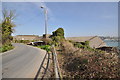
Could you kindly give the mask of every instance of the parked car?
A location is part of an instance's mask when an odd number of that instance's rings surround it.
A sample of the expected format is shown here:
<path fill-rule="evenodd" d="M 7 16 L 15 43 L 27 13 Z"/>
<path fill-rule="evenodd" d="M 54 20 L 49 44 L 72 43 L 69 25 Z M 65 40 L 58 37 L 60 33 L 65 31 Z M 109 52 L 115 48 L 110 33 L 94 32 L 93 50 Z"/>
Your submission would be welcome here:
<path fill-rule="evenodd" d="M 30 45 L 37 46 L 40 45 L 45 45 L 45 42 L 41 41 L 37 41 L 35 42 L 31 42 L 26 45 Z"/>

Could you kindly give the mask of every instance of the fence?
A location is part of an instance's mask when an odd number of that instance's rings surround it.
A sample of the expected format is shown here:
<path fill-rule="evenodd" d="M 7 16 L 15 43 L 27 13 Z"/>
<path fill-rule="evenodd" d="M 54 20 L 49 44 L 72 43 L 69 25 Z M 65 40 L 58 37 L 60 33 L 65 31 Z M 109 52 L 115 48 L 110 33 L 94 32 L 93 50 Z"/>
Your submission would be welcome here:
<path fill-rule="evenodd" d="M 44 58 L 43 59 L 43 60 L 37 73 L 34 79 L 35 80 L 41 80 L 45 78 L 43 77 L 45 77 L 50 64 L 50 54 L 48 53 L 46 53 Z M 49 78 L 49 77 L 48 76 L 48 78 Z"/>
<path fill-rule="evenodd" d="M 62 78 L 60 70 L 58 61 L 56 51 L 54 46 L 52 46 L 51 49 L 52 53 L 46 53 L 44 58 L 37 73 L 34 80 L 39 80 L 37 79 L 41 80 L 45 79 L 44 78 L 54 78 L 58 80 L 61 80 Z M 52 71 L 50 70 L 51 66 L 51 62 L 53 65 L 52 64 L 53 70 Z M 51 77 L 51 74 L 53 74 L 53 76 Z"/>
<path fill-rule="evenodd" d="M 57 57 L 56 51 L 54 46 L 51 47 L 53 47 L 52 56 L 53 54 L 53 59 L 54 67 L 55 79 L 60 80 L 62 79 L 61 71 L 59 65 Z"/>

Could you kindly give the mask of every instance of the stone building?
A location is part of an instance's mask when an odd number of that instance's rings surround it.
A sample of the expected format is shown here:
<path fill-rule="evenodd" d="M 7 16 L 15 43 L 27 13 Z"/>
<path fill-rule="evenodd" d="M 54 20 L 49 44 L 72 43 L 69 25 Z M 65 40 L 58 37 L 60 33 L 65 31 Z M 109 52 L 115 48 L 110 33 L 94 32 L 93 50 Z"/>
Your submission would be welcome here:
<path fill-rule="evenodd" d="M 41 40 L 43 38 L 37 35 L 16 35 L 18 36 L 13 36 L 13 40 Z"/>

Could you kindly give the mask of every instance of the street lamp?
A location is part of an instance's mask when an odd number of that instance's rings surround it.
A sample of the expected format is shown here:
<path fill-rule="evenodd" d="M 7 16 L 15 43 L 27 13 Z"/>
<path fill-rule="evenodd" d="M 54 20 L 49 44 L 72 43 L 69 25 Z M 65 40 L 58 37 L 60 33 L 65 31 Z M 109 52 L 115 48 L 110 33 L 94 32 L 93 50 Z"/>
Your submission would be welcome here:
<path fill-rule="evenodd" d="M 45 21 L 45 38 L 47 38 L 47 9 L 45 7 L 41 6 L 42 9 L 44 9 L 44 13 Z"/>

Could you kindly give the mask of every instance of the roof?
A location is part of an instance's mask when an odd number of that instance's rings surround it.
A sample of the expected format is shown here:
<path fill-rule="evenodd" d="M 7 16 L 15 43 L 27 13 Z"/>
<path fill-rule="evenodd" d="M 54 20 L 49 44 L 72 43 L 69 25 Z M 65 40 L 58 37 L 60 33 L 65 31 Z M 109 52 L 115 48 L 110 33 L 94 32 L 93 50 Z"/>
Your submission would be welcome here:
<path fill-rule="evenodd" d="M 89 36 L 85 37 L 68 37 L 65 39 L 70 40 L 71 40 L 75 42 L 81 42 L 90 41 L 90 45 L 89 43 L 90 47 L 94 48 L 92 47 L 98 48 L 99 47 L 106 46 L 106 44 L 100 37 L 96 36 Z"/>
<path fill-rule="evenodd" d="M 18 35 L 16 36 L 20 36 L 31 37 L 40 37 L 37 35 Z"/>
<path fill-rule="evenodd" d="M 40 37 L 37 35 L 17 35 L 12 37 L 14 38 L 12 39 L 21 40 L 38 40 L 42 38 L 40 35 Z"/>

